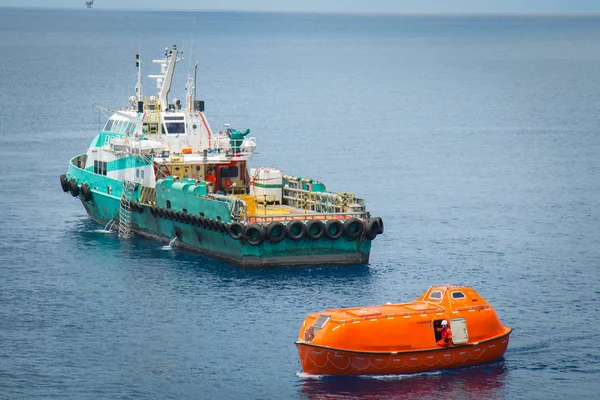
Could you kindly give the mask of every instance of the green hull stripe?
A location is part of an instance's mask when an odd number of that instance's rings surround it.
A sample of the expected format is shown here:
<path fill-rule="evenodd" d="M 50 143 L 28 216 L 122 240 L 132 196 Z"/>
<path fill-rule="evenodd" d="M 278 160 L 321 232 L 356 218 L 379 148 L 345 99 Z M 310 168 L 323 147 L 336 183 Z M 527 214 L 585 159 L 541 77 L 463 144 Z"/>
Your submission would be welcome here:
<path fill-rule="evenodd" d="M 256 188 L 257 187 L 264 188 L 274 188 L 281 189 L 282 187 L 282 185 L 272 184 L 267 184 L 255 183 Z"/>

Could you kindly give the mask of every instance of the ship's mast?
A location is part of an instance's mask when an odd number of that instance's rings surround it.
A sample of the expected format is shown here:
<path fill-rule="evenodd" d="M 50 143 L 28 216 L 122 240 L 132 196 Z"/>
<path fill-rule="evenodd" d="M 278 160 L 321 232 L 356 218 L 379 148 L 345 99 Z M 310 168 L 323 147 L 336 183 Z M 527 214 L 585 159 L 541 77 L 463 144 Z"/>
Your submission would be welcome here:
<path fill-rule="evenodd" d="M 177 48 L 175 44 L 172 50 L 165 49 L 165 58 L 158 60 L 152 60 L 153 63 L 161 65 L 161 75 L 149 75 L 149 78 L 157 79 L 157 88 L 160 90 L 158 96 L 159 103 L 162 110 L 165 111 L 168 109 L 168 99 L 167 97 L 170 90 L 173 75 L 176 62 L 182 60 L 177 56 L 182 53 Z"/>
<path fill-rule="evenodd" d="M 137 77 L 137 82 L 135 88 L 136 95 L 137 99 L 138 102 L 142 101 L 143 95 L 142 79 L 141 64 L 140 55 L 136 53 L 136 66 L 138 70 Z"/>

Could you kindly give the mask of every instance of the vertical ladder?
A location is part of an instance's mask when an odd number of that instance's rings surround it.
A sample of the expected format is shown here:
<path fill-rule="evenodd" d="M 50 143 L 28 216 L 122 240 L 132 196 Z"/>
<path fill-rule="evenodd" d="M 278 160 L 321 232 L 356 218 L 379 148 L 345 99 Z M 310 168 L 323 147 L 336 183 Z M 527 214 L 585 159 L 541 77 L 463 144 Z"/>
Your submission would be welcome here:
<path fill-rule="evenodd" d="M 135 187 L 135 183 L 127 180 L 123 181 L 122 195 L 120 205 L 119 236 L 121 238 L 125 238 L 127 239 L 131 237 L 131 209 L 129 203 L 133 198 Z"/>

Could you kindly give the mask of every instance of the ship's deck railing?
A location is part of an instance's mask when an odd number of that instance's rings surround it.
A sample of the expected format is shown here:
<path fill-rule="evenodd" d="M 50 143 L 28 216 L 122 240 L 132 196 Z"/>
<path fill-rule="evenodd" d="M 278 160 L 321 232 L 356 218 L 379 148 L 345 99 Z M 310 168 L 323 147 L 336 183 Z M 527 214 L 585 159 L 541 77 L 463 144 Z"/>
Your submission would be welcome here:
<path fill-rule="evenodd" d="M 368 217 L 368 212 L 348 212 L 346 213 L 317 213 L 295 214 L 267 215 L 252 215 L 247 217 L 247 222 L 267 222 L 279 221 L 281 222 L 286 221 L 302 220 L 300 221 L 309 220 L 324 220 L 322 221 L 331 220 L 347 220 L 354 217 L 359 218 L 364 218 Z"/>

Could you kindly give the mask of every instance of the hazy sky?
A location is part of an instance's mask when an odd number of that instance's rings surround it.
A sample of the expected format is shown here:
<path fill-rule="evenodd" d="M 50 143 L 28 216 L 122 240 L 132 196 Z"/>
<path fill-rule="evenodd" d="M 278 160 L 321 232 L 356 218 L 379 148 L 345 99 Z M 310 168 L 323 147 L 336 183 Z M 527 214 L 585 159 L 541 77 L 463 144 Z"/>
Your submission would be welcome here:
<path fill-rule="evenodd" d="M 356 12 L 415 12 L 419 13 L 472 12 L 551 12 L 571 12 L 600 11 L 600 0 L 178 0 L 174 1 L 156 0 L 95 0 L 94 8 L 101 10 L 119 9 L 150 10 L 166 9 L 177 10 L 226 10 L 319 11 Z M 0 7 L 83 8 L 85 0 L 0 0 Z"/>

